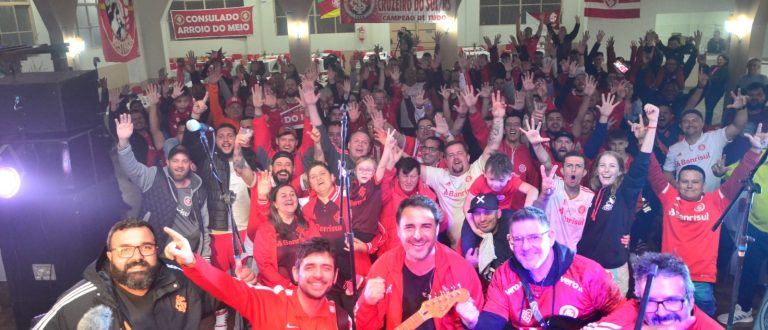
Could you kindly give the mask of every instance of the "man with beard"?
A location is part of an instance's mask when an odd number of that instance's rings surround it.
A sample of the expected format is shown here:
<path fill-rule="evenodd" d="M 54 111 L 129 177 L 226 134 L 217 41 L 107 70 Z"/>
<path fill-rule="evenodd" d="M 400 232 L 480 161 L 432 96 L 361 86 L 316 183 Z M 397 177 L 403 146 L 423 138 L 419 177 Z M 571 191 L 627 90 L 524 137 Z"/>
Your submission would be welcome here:
<path fill-rule="evenodd" d="M 209 217 L 207 205 L 207 196 L 200 177 L 196 174 L 190 171 L 191 163 L 189 153 L 185 147 L 181 146 L 174 147 L 169 154 L 167 167 L 148 167 L 140 163 L 135 159 L 131 146 L 128 141 L 133 133 L 133 124 L 129 115 L 123 114 L 116 122 L 116 131 L 118 139 L 117 152 L 120 165 L 132 182 L 141 189 L 143 199 L 140 213 L 145 221 L 160 226 L 168 226 L 173 228 L 189 239 L 196 251 L 207 258 L 211 256 L 210 244 Z M 156 233 L 157 241 L 164 244 L 168 237 L 162 233 Z"/>
<path fill-rule="evenodd" d="M 424 142 L 424 144 L 420 146 L 421 153 L 421 157 L 420 161 L 422 165 L 437 167 L 442 168 L 446 168 L 447 166 L 444 160 L 444 155 L 445 143 L 438 137 L 433 136 L 427 138 Z"/>
<path fill-rule="evenodd" d="M 506 237 L 508 230 L 508 221 L 513 211 L 508 209 L 501 210 L 495 194 L 482 194 L 473 198 L 469 209 L 468 219 L 463 226 L 461 240 L 461 252 L 465 258 L 479 273 L 483 287 L 487 288 L 493 274 L 498 267 L 512 256 Z M 470 223 L 474 224 L 472 229 Z"/>
<path fill-rule="evenodd" d="M 670 107 L 665 105 L 659 105 L 659 115 L 657 131 L 656 144 L 654 148 L 654 154 L 659 162 L 663 164 L 666 159 L 666 155 L 670 146 L 680 141 L 682 133 L 679 125 L 677 125 L 675 116 Z"/>
<path fill-rule="evenodd" d="M 643 319 L 643 325 L 655 329 L 697 330 L 722 329 L 720 325 L 708 316 L 694 304 L 694 286 L 687 266 L 680 258 L 672 254 L 664 254 L 648 252 L 633 261 L 635 285 L 635 295 L 639 298 L 626 301 L 623 305 L 597 322 L 590 324 L 582 329 L 589 330 L 608 330 L 634 327 L 640 307 L 640 300 L 643 296 L 648 277 L 653 272 L 652 268 L 657 267 L 656 274 L 652 282 L 647 305 Z"/>
<path fill-rule="evenodd" d="M 469 149 L 465 143 L 457 140 L 446 145 L 446 158 L 448 169 L 436 168 L 422 165 L 421 178 L 426 184 L 436 192 L 442 209 L 446 211 L 446 215 L 449 226 L 448 231 L 448 236 L 454 247 L 458 244 L 464 219 L 464 204 L 469 188 L 476 178 L 482 175 L 488 157 L 498 149 L 503 135 L 503 123 L 506 107 L 500 92 L 495 92 L 493 96 L 493 121 L 488 142 L 481 156 L 469 166 Z"/>
<path fill-rule="evenodd" d="M 536 185 L 540 179 L 537 172 L 534 167 L 533 160 L 530 150 L 521 141 L 520 129 L 522 128 L 523 116 L 519 113 L 514 113 L 505 117 L 504 126 L 504 138 L 500 146 L 498 151 L 506 155 L 512 163 L 512 168 L 514 173 L 519 176 L 522 181 Z"/>
<path fill-rule="evenodd" d="M 190 152 L 190 156 L 197 166 L 197 173 L 201 178 L 208 194 L 208 212 L 210 216 L 211 242 L 212 255 L 211 262 L 221 269 L 228 270 L 235 267 L 235 258 L 233 248 L 233 231 L 237 232 L 241 240 L 245 240 L 251 204 L 248 191 L 256 182 L 253 169 L 259 169 L 261 166 L 255 162 L 255 156 L 252 150 L 247 147 L 248 137 L 241 133 L 239 134 L 234 126 L 225 123 L 217 127 L 215 133 L 215 147 L 212 157 L 208 156 L 207 148 L 203 143 L 198 135 L 207 133 L 186 131 L 183 140 L 183 145 L 187 147 Z M 207 109 L 203 101 L 195 101 L 191 117 L 197 121 Z"/>
<path fill-rule="evenodd" d="M 508 243 L 515 256 L 499 267 L 494 274 L 487 292 L 487 301 L 478 317 L 464 322 L 469 328 L 486 329 L 503 329 L 508 322 L 515 328 L 541 328 L 551 316 L 563 315 L 585 320 L 612 312 L 623 303 L 624 299 L 618 289 L 604 269 L 596 262 L 579 255 L 554 240 L 554 233 L 545 214 L 539 208 L 527 207 L 514 213 L 509 221 Z"/>
<path fill-rule="evenodd" d="M 438 295 L 448 288 L 462 287 L 468 291 L 471 299 L 458 305 L 441 318 L 427 320 L 421 328 L 436 329 L 461 329 L 462 320 L 476 318 L 478 307 L 483 305 L 484 298 L 481 285 L 475 271 L 458 253 L 437 241 L 441 213 L 436 204 L 425 196 L 417 195 L 406 199 L 399 205 L 396 216 L 398 228 L 398 237 L 402 246 L 389 251 L 376 260 L 369 273 L 365 289 L 357 302 L 355 315 L 358 328 L 365 329 L 393 329 L 411 317 L 431 295 Z M 462 310 L 475 311 L 474 315 L 461 313 Z"/>
<path fill-rule="evenodd" d="M 350 321 L 348 316 L 325 297 L 338 275 L 338 269 L 334 261 L 334 252 L 329 241 L 322 238 L 311 238 L 300 245 L 292 272 L 297 281 L 297 290 L 259 286 L 250 286 L 211 266 L 201 257 L 193 253 L 184 237 L 166 227 L 166 231 L 175 239 L 165 247 L 165 257 L 174 260 L 181 265 L 185 275 L 196 284 L 239 312 L 250 322 L 254 329 L 342 329 L 348 326 Z"/>
<path fill-rule="evenodd" d="M 110 230 L 107 239 L 106 251 L 93 263 L 85 269 L 82 280 L 61 296 L 47 314 L 32 329 L 97 329 L 87 317 L 93 309 L 101 307 L 110 309 L 108 329 L 199 329 L 201 319 L 214 311 L 218 302 L 197 287 L 178 271 L 178 267 L 164 262 L 157 257 L 157 246 L 152 226 L 147 222 L 136 219 L 128 219 L 117 222 Z"/>

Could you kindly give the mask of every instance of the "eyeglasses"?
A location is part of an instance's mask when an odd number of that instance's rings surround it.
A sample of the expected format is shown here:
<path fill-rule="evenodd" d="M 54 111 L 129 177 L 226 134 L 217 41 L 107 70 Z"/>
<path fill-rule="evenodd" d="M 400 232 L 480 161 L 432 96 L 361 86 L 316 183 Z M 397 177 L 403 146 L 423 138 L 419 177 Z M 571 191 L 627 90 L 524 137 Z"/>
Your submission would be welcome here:
<path fill-rule="evenodd" d="M 154 244 L 145 244 L 138 246 L 134 246 L 120 247 L 111 250 L 116 251 L 117 255 L 122 258 L 128 259 L 133 257 L 136 250 L 138 250 L 141 255 L 145 257 L 155 255 L 157 251 L 157 246 Z"/>
<path fill-rule="evenodd" d="M 684 306 L 686 299 L 682 298 L 670 298 L 663 301 L 657 301 L 649 300 L 646 308 L 646 312 L 650 313 L 658 311 L 658 305 L 663 305 L 665 310 L 671 312 L 676 312 L 682 310 Z"/>
<path fill-rule="evenodd" d="M 538 234 L 533 234 L 525 236 L 515 236 L 511 237 L 513 245 L 518 246 L 522 246 L 526 240 L 531 244 L 534 245 L 541 243 L 544 234 L 548 234 L 549 230 L 546 231 Z"/>
<path fill-rule="evenodd" d="M 434 127 L 430 126 L 418 126 L 418 130 L 427 131 L 431 130 Z"/>

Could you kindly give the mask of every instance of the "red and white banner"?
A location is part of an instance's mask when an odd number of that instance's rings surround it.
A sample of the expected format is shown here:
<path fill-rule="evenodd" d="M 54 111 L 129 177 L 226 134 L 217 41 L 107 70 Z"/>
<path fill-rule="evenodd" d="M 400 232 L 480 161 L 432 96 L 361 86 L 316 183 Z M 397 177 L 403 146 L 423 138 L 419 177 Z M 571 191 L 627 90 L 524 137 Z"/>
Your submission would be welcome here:
<path fill-rule="evenodd" d="M 362 23 L 418 22 L 427 23 L 446 22 L 450 19 L 455 19 L 457 7 L 457 0 L 342 0 L 341 5 L 341 20 L 343 24 Z"/>
<path fill-rule="evenodd" d="M 615 19 L 635 19 L 640 18 L 640 12 L 641 0 L 585 0 L 584 17 Z"/>
<path fill-rule="evenodd" d="M 179 39 L 215 38 L 222 37 L 240 37 L 253 34 L 253 25 L 252 6 L 246 7 L 238 7 L 215 9 L 193 10 L 172 10 L 171 13 L 174 38 Z"/>
<path fill-rule="evenodd" d="M 139 56 L 139 42 L 137 36 L 136 20 L 134 15 L 133 0 L 98 0 L 99 23 L 104 57 L 105 61 L 110 62 L 127 62 Z"/>

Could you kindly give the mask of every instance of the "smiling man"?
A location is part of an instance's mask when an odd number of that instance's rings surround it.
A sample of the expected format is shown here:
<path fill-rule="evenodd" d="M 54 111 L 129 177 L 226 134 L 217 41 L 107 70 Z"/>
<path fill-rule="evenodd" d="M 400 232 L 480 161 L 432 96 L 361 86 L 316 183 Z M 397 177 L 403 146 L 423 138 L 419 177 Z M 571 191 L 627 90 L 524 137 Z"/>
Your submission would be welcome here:
<path fill-rule="evenodd" d="M 192 252 L 186 239 L 166 227 L 166 231 L 174 240 L 165 247 L 165 257 L 174 260 L 182 266 L 185 275 L 193 282 L 242 314 L 252 325 L 254 329 L 344 329 L 350 319 L 329 300 L 324 297 L 332 286 L 338 273 L 334 259 L 334 254 L 330 242 L 322 238 L 312 238 L 301 244 L 297 253 L 295 266 L 291 269 L 297 281 L 297 289 L 290 290 L 279 287 L 272 288 L 260 286 L 250 286 L 211 266 L 202 258 Z"/>
<path fill-rule="evenodd" d="M 555 242 L 553 231 L 546 216 L 540 209 L 533 207 L 526 207 L 514 213 L 511 217 L 509 223 L 508 243 L 515 256 L 499 267 L 494 274 L 487 292 L 487 301 L 479 317 L 466 323 L 470 328 L 483 329 L 503 329 L 508 322 L 515 328 L 541 327 L 553 316 L 565 316 L 578 320 L 588 320 L 597 316 L 609 314 L 623 303 L 624 299 L 608 273 L 596 262 L 578 255 L 566 247 Z"/>
<path fill-rule="evenodd" d="M 202 318 L 213 313 L 218 302 L 194 285 L 175 266 L 169 265 L 157 257 L 158 249 L 152 227 L 148 222 L 136 219 L 127 219 L 115 223 L 108 233 L 106 251 L 83 272 L 84 279 L 62 295 L 49 312 L 35 325 L 34 329 L 199 329 Z M 107 312 L 111 315 L 105 319 L 102 315 Z M 178 237 L 185 240 L 181 235 L 177 233 Z M 187 240 L 187 247 L 192 254 Z"/>

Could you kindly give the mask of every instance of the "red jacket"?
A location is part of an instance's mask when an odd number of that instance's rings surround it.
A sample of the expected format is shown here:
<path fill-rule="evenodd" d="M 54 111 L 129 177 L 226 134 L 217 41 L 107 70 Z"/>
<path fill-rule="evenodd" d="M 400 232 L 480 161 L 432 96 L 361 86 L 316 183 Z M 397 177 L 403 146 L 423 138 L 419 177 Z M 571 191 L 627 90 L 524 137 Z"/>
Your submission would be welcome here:
<path fill-rule="evenodd" d="M 403 285 L 402 270 L 404 266 L 405 252 L 401 246 L 380 257 L 372 266 L 368 278 L 382 277 L 385 281 L 386 291 L 383 299 L 375 305 L 368 305 L 363 298 L 358 299 L 355 316 L 356 324 L 359 329 L 382 329 L 386 317 L 386 329 L 393 329 L 402 323 L 407 317 L 402 315 Z M 447 246 L 437 243 L 435 247 L 436 251 L 435 260 L 436 267 L 432 286 L 434 295 L 438 295 L 443 288 L 457 287 L 459 284 L 468 290 L 478 310 L 483 305 L 484 301 L 481 284 L 475 270 L 465 259 Z M 436 329 L 463 329 L 459 316 L 455 311 L 450 311 L 445 317 L 435 320 Z"/>
<path fill-rule="evenodd" d="M 622 306 L 610 314 L 596 322 L 591 323 L 582 329 L 585 330 L 602 330 L 629 329 L 633 328 L 636 321 L 639 310 L 638 300 L 634 299 L 625 302 Z M 707 315 L 694 305 L 692 314 L 697 320 L 686 330 L 699 330 L 722 329 L 724 327 Z"/>
<path fill-rule="evenodd" d="M 543 318 L 555 315 L 564 315 L 582 320 L 589 319 L 598 314 L 606 315 L 615 310 L 625 301 L 619 289 L 604 268 L 594 261 L 575 254 L 566 247 L 556 243 L 554 247 L 555 259 L 551 271 L 541 286 L 533 284 L 531 279 L 528 280 Z M 524 274 L 529 273 L 513 258 L 501 265 L 494 274 L 487 292 L 487 300 L 480 317 L 477 329 L 492 329 L 496 327 L 483 322 L 489 317 L 507 320 L 515 328 L 541 327 L 531 313 L 529 304 L 525 296 L 520 278 L 513 268 Z M 560 274 L 554 272 L 559 269 Z"/>
<path fill-rule="evenodd" d="M 306 314 L 301 306 L 295 291 L 281 288 L 272 288 L 261 286 L 251 286 L 234 278 L 209 264 L 200 256 L 196 256 L 196 263 L 191 267 L 183 267 L 184 274 L 193 282 L 211 295 L 240 312 L 252 324 L 254 329 L 286 329 L 290 328 L 305 329 L 338 329 L 337 321 L 336 308 L 333 302 L 323 298 L 322 304 L 312 316 Z"/>
<path fill-rule="evenodd" d="M 380 248 L 378 252 L 379 257 L 389 250 L 402 246 L 398 236 L 397 231 L 396 212 L 401 202 L 411 196 L 402 190 L 396 178 L 396 169 L 386 171 L 381 183 L 383 209 L 380 216 L 380 223 L 384 229 L 387 239 Z M 436 194 L 419 179 L 419 181 L 412 195 L 424 195 L 437 203 L 437 199 Z M 440 229 L 447 228 L 447 223 L 440 223 Z"/>

